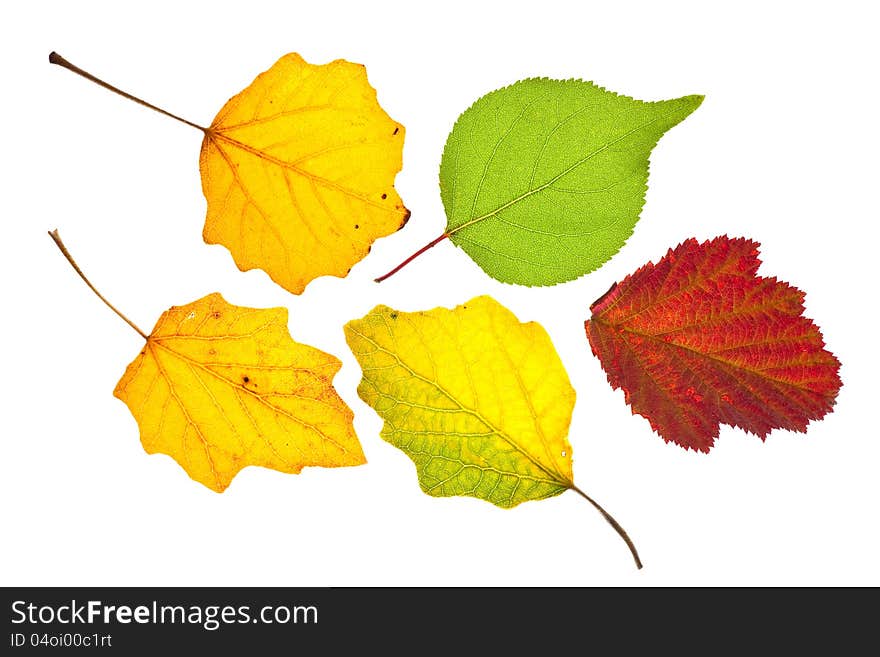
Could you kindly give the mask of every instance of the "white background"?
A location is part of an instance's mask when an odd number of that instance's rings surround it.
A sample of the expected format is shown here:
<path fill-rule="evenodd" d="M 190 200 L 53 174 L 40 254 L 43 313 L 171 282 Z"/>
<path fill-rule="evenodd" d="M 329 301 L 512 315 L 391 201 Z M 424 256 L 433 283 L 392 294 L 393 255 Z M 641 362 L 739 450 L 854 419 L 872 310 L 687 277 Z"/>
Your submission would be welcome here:
<path fill-rule="evenodd" d="M 543 0 L 527 3 L 310 2 L 170 3 L 4 3 L 0 21 L 3 81 L 2 122 L 2 407 L 0 584 L 7 585 L 556 585 L 879 585 L 877 310 L 878 164 L 877 19 L 869 2 L 799 3 L 562 3 Z M 51 49 L 103 78 L 197 123 L 208 124 L 223 103 L 286 52 L 297 51 L 313 64 L 341 58 L 365 64 L 382 106 L 407 128 L 403 167 L 396 184 L 413 217 L 404 230 L 380 241 L 346 279 L 318 278 L 298 298 L 280 289 L 262 271 L 238 272 L 227 250 L 200 240 L 205 208 L 197 168 L 201 134 L 97 87 L 46 61 Z M 446 226 L 436 177 L 442 147 L 456 117 L 480 95 L 528 76 L 579 77 L 646 101 L 702 93 L 704 105 L 662 139 L 651 157 L 650 187 L 642 217 L 627 245 L 601 269 L 567 285 L 532 289 L 496 283 L 447 241 L 380 286 L 371 282 Z M 690 236 L 705 239 L 726 233 L 762 242 L 762 272 L 805 289 L 807 311 L 841 361 L 843 385 L 835 410 L 801 435 L 777 430 L 765 441 L 726 426 L 709 456 L 666 444 L 611 389 L 583 334 L 588 307 L 610 284 Z M 551 335 L 579 395 L 571 428 L 576 483 L 614 513 L 638 545 L 646 568 L 637 572 L 622 541 L 594 510 L 573 493 L 503 511 L 473 498 L 433 498 L 420 493 L 411 461 L 379 438 L 380 420 L 355 394 L 361 371 L 345 344 L 341 326 L 381 302 L 406 311 L 454 305 L 490 293 L 523 320 L 539 320 Z M 56 226 L 86 273 L 110 300 L 148 331 L 164 309 L 219 290 L 230 303 L 258 307 L 287 306 L 292 336 L 343 359 L 335 387 L 356 413 L 355 425 L 369 462 L 353 469 L 308 468 L 297 476 L 247 467 L 221 496 L 194 482 L 167 456 L 144 454 L 133 417 L 111 391 L 143 342 L 81 283 L 45 233 Z"/>

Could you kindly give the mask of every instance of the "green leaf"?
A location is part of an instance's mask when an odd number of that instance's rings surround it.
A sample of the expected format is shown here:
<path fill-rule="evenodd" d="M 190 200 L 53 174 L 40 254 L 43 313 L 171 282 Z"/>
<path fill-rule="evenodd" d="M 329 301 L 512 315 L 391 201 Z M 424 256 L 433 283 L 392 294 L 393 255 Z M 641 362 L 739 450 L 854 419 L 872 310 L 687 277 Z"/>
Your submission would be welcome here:
<path fill-rule="evenodd" d="M 587 81 L 540 79 L 526 79 L 483 96 L 459 117 L 446 143 L 440 168 L 441 196 L 448 219 L 446 235 L 466 252 L 486 273 L 500 281 L 528 285 L 550 285 L 572 280 L 598 268 L 624 245 L 638 220 L 647 187 L 649 154 L 661 136 L 700 106 L 704 96 L 694 95 L 658 102 L 644 102 L 610 92 Z"/>

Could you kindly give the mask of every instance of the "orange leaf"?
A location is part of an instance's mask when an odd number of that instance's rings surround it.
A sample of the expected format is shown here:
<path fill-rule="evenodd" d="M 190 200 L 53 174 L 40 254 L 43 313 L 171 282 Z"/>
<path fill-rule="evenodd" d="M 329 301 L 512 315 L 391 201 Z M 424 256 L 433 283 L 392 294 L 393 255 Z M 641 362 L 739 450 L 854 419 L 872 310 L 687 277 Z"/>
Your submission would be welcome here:
<path fill-rule="evenodd" d="M 375 90 L 368 84 L 365 67 L 339 59 L 325 65 L 311 65 L 296 54 L 288 54 L 227 103 L 205 131 L 200 160 L 203 188 L 208 206 L 203 240 L 227 246 L 240 270 L 263 268 L 276 283 L 298 295 L 310 281 L 321 275 L 343 276 L 369 252 L 372 242 L 401 228 L 410 216 L 393 186 L 395 176 L 402 166 L 403 126 L 393 121 L 377 103 Z"/>

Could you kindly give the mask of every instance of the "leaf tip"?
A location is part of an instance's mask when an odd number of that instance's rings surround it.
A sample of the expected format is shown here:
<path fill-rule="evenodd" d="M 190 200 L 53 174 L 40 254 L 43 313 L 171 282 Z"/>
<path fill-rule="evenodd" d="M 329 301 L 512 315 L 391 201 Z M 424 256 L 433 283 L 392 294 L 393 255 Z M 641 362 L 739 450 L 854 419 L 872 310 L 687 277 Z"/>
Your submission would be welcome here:
<path fill-rule="evenodd" d="M 667 106 L 675 108 L 673 112 L 676 118 L 668 127 L 668 129 L 679 123 L 692 114 L 702 104 L 705 99 L 705 95 L 699 94 L 692 94 L 665 101 L 658 101 Z"/>

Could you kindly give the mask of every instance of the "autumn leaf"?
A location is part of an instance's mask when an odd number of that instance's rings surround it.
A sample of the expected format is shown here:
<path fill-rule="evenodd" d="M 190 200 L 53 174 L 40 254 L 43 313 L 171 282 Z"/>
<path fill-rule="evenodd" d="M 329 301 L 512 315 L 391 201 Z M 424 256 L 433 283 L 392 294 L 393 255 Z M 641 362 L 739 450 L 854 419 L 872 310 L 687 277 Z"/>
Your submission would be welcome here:
<path fill-rule="evenodd" d="M 401 168 L 404 127 L 391 119 L 379 105 L 363 66 L 339 59 L 324 65 L 311 65 L 294 53 L 285 55 L 224 105 L 209 127 L 204 127 L 158 108 L 87 73 L 53 52 L 49 60 L 106 88 L 201 131 L 203 136 L 199 165 L 208 210 L 203 233 L 205 242 L 227 246 L 240 270 L 263 269 L 277 283 L 294 294 L 300 294 L 311 280 L 324 275 L 343 277 L 368 253 L 374 241 L 403 227 L 410 215 L 393 186 L 395 175 Z"/>
<path fill-rule="evenodd" d="M 670 251 L 655 264 L 649 262 L 591 305 L 592 318 L 584 323 L 591 348 L 599 359 L 613 388 L 622 389 L 633 412 L 644 416 L 664 440 L 707 453 L 718 436 L 720 423 L 740 428 L 764 438 L 776 427 L 804 433 L 810 420 L 818 420 L 831 411 L 842 382 L 837 374 L 841 363 L 825 348 L 819 328 L 809 319 L 802 317 L 804 293 L 781 280 L 757 276 L 759 244 L 749 239 L 721 237 L 701 243 L 691 238 Z"/>
<path fill-rule="evenodd" d="M 50 235 L 86 283 L 113 310 L 147 341 L 118 383 L 113 394 L 127 404 L 139 425 L 142 445 L 147 453 L 164 453 L 175 459 L 193 479 L 221 493 L 242 468 L 254 464 L 294 475 L 307 466 L 338 467 L 366 463 L 352 424 L 353 414 L 331 385 L 341 361 L 315 348 L 293 341 L 287 329 L 287 310 L 283 308 L 259 309 L 230 305 L 217 293 L 164 312 L 148 336 L 101 296 L 74 263 L 55 230 Z"/>
<path fill-rule="evenodd" d="M 381 437 L 406 453 L 415 463 L 420 486 L 425 493 L 436 496 L 473 496 L 505 508 L 574 490 L 592 503 L 625 540 L 640 568 L 637 551 L 619 524 L 573 483 L 572 452 L 567 436 L 576 394 L 546 331 L 537 322 L 520 323 L 512 313 L 489 296 L 481 296 L 455 308 L 406 313 L 379 305 L 361 319 L 345 324 L 345 336 L 364 373 L 357 392 L 384 420 Z"/>
<path fill-rule="evenodd" d="M 550 285 L 572 280 L 598 268 L 621 248 L 633 231 L 643 205 L 647 187 L 649 155 L 662 135 L 697 109 L 704 97 L 695 95 L 657 102 L 644 102 L 610 92 L 588 81 L 536 78 L 523 80 L 483 96 L 460 116 L 446 142 L 440 167 L 440 192 L 448 220 L 445 232 L 377 281 L 385 280 L 415 257 L 447 238 L 466 252 L 487 274 L 502 282 L 533 286 Z"/>

